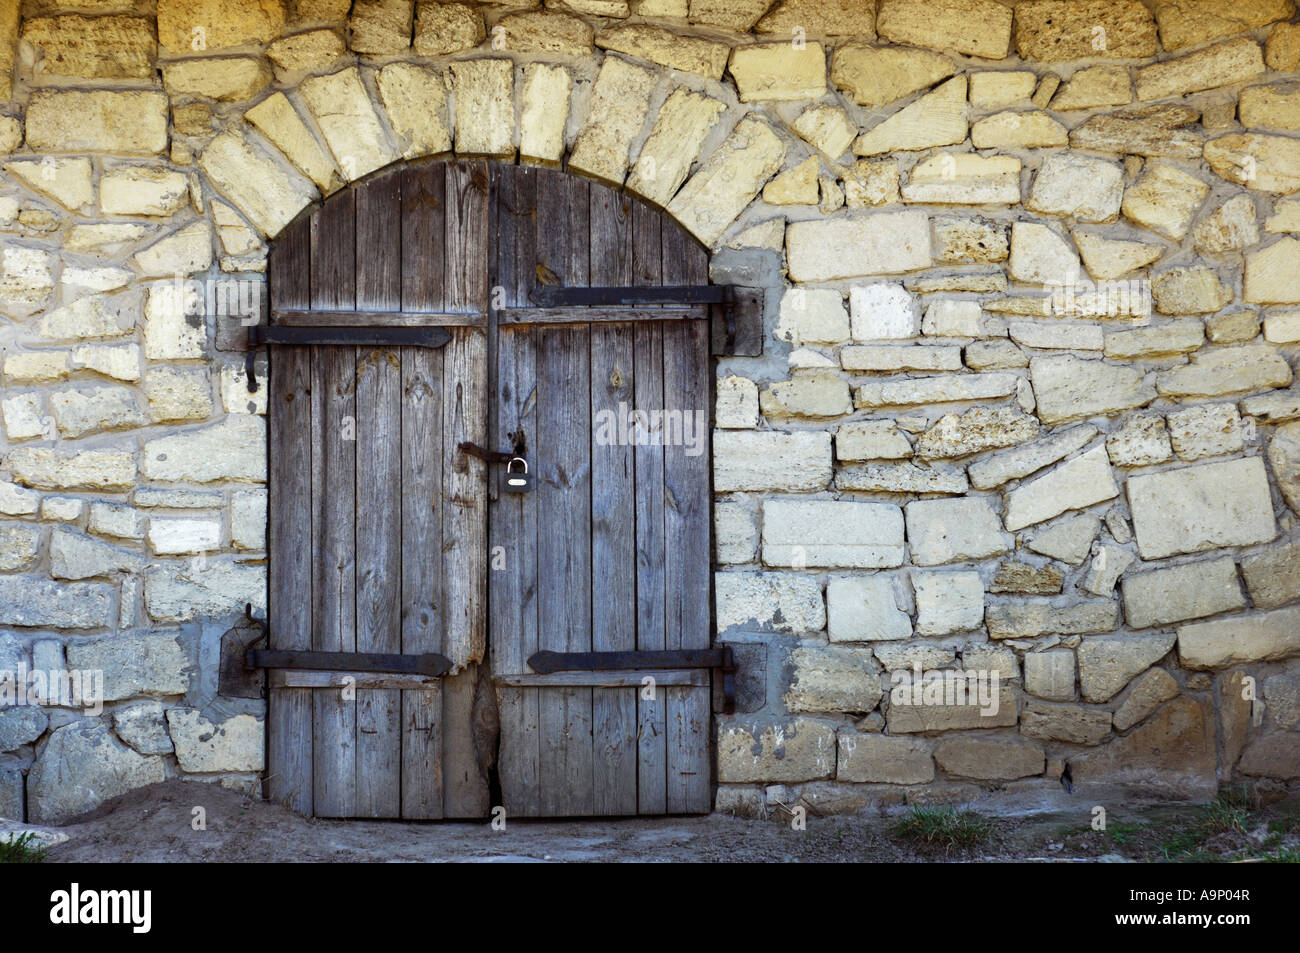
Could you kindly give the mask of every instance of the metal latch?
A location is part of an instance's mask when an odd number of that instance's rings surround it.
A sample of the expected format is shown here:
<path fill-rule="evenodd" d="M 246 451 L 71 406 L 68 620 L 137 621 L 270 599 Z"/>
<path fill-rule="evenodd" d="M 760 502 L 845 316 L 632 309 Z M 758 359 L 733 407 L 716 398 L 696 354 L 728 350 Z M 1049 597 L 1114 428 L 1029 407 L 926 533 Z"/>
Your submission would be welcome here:
<path fill-rule="evenodd" d="M 262 345 L 326 345 L 392 347 L 415 347 L 440 348 L 451 340 L 451 332 L 444 327 L 396 327 L 374 326 L 296 327 L 273 325 L 254 325 L 248 329 L 248 348 L 245 359 L 246 385 L 250 393 L 256 392 L 259 386 L 255 376 L 254 363 L 256 348 Z"/>
<path fill-rule="evenodd" d="M 736 664 L 731 646 L 724 645 L 718 648 L 706 649 L 589 652 L 569 652 L 539 651 L 528 658 L 528 664 L 536 673 L 545 674 L 566 671 L 717 669 L 723 674 L 723 714 L 733 714 L 735 707 L 735 680 Z"/>

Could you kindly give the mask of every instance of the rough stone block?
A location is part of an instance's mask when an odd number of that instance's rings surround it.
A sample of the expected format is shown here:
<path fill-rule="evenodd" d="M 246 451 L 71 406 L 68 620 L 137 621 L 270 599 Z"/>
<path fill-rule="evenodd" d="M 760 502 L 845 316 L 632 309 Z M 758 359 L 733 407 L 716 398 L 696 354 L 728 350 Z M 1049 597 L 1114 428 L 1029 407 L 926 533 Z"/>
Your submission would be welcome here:
<path fill-rule="evenodd" d="M 841 566 L 859 568 L 876 568 L 898 566 L 903 562 L 904 523 L 902 511 L 895 505 L 852 501 L 797 501 L 771 500 L 763 503 L 763 562 L 772 566 L 791 566 L 796 568 Z"/>
<path fill-rule="evenodd" d="M 1229 546 L 1268 542 L 1277 533 L 1263 460 L 1256 457 L 1205 464 L 1128 479 L 1127 493 L 1141 556 L 1147 560 Z"/>

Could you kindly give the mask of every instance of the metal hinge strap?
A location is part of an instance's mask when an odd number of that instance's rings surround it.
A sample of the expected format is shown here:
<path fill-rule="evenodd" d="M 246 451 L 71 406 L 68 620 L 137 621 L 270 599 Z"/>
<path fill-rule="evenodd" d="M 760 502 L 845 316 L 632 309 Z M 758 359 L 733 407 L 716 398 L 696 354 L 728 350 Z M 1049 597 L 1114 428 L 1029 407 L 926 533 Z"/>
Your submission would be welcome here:
<path fill-rule="evenodd" d="M 393 347 L 408 346 L 412 347 L 441 348 L 451 340 L 451 332 L 443 327 L 350 326 L 346 327 L 296 327 L 255 325 L 248 329 L 248 349 L 245 360 L 247 388 L 249 392 L 256 392 L 258 385 L 254 370 L 255 349 L 262 345 L 289 345 L 293 346 L 322 345 Z"/>

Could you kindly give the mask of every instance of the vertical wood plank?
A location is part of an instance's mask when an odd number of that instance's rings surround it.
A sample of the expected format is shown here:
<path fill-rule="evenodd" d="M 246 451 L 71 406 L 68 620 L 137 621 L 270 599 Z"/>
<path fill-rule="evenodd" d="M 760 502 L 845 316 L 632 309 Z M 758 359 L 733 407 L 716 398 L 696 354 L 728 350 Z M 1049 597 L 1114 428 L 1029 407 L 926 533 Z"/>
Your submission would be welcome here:
<path fill-rule="evenodd" d="M 664 481 L 663 448 L 658 439 L 637 445 L 635 452 L 636 484 L 637 596 L 637 649 L 654 651 L 666 649 L 664 568 L 665 564 Z M 665 687 L 658 687 L 651 700 L 638 696 L 638 810 L 644 814 L 661 814 L 667 811 L 667 701 Z M 642 321 L 636 325 L 635 356 L 635 407 L 648 418 L 650 414 L 663 408 L 663 323 Z M 639 202 L 633 208 L 632 271 L 635 285 L 660 285 L 663 277 L 659 214 Z"/>
<path fill-rule="evenodd" d="M 444 811 L 448 817 L 482 817 L 490 809 L 487 773 L 494 745 L 478 729 L 482 719 L 478 710 L 480 664 L 486 652 L 487 478 L 485 463 L 455 449 L 460 442 L 484 443 L 487 433 L 487 345 L 482 329 L 457 329 L 443 351 L 443 426 L 444 458 L 442 575 L 444 632 L 443 651 L 457 667 L 443 685 Z M 488 306 L 488 223 L 490 182 L 485 161 L 444 164 L 444 306 L 451 311 L 485 311 Z"/>
<path fill-rule="evenodd" d="M 271 647 L 281 649 L 308 649 L 312 648 L 311 450 L 312 444 L 311 393 L 311 354 L 309 348 L 281 348 L 270 358 L 269 395 L 270 478 L 269 485 L 269 627 Z M 301 814 L 312 814 L 312 689 L 280 689 L 270 692 L 268 718 L 267 797 Z M 310 303 L 310 219 L 301 218 L 282 233 L 271 252 L 269 266 L 270 289 L 275 307 L 307 307 Z"/>
<path fill-rule="evenodd" d="M 357 493 L 357 652 L 401 652 L 402 454 L 402 379 L 399 349 L 365 349 L 357 351 L 356 437 Z M 356 308 L 393 311 L 401 306 L 401 179 L 399 171 L 379 176 L 356 191 Z M 400 817 L 401 764 L 400 691 L 366 689 L 357 691 L 357 815 L 369 817 Z"/>
<path fill-rule="evenodd" d="M 401 446 L 402 456 L 401 644 L 403 653 L 418 654 L 443 651 L 441 547 L 443 536 L 443 462 L 446 457 L 442 436 L 442 352 L 434 348 L 401 348 L 402 382 Z M 428 164 L 404 169 L 402 181 L 402 237 L 401 260 L 402 308 L 409 310 L 443 310 L 443 273 L 445 173 L 442 164 Z M 426 690 L 401 692 L 401 814 L 406 819 L 430 819 L 443 817 L 443 694 L 440 682 Z"/>
<path fill-rule="evenodd" d="M 674 544 L 668 549 L 665 568 L 667 644 L 669 648 L 703 648 L 709 645 L 711 609 L 711 475 L 709 461 L 712 386 L 707 329 L 704 322 L 675 322 L 664 334 L 664 405 L 669 414 L 679 411 L 682 430 L 665 441 L 665 534 Z M 668 761 L 667 808 L 670 813 L 695 813 L 709 810 L 712 790 L 709 752 L 710 698 L 705 688 L 672 687 L 667 690 Z M 702 252 L 672 221 L 664 220 L 662 234 L 665 283 L 702 283 L 707 280 L 707 264 Z M 681 441 L 694 437 L 695 447 Z"/>
<path fill-rule="evenodd" d="M 498 493 L 492 505 L 490 524 L 490 553 L 501 552 L 503 561 L 489 570 L 490 584 L 492 670 L 495 675 L 527 673 L 526 659 L 538 648 L 537 616 L 536 507 L 534 496 Z M 509 816 L 539 816 L 540 812 L 538 689 L 496 686 L 501 736 L 499 772 L 504 803 Z M 526 329 L 504 329 L 496 335 L 496 387 L 491 446 L 506 447 L 520 428 L 527 436 L 529 454 L 535 472 L 542 435 L 536 429 L 536 373 L 533 335 Z M 533 232 L 532 222 L 513 214 L 518 205 L 518 167 L 493 166 L 492 223 L 492 284 L 505 289 L 508 304 L 518 301 L 520 282 L 515 254 L 522 222 Z"/>
<path fill-rule="evenodd" d="M 538 428 L 545 438 L 538 454 L 536 501 L 538 520 L 539 647 L 560 651 L 591 651 L 591 540 L 590 395 L 581 393 L 582 383 L 590 381 L 589 330 L 580 327 L 548 330 L 537 354 Z M 554 816 L 594 814 L 591 688 L 555 689 L 543 689 L 540 701 L 542 812 Z"/>
<path fill-rule="evenodd" d="M 345 429 L 355 425 L 356 349 L 333 347 L 313 347 L 313 564 L 317 575 L 313 587 L 313 649 L 349 652 L 356 651 L 355 556 L 355 440 L 345 439 Z M 356 703 L 337 689 L 315 689 L 314 694 L 314 800 L 316 816 L 349 817 L 356 814 Z M 323 206 L 312 218 L 311 307 L 329 309 L 355 306 L 355 194 L 344 191 Z"/>
<path fill-rule="evenodd" d="M 590 331 L 592 441 L 591 547 L 592 651 L 634 651 L 636 644 L 635 464 L 633 447 L 628 444 L 623 424 L 634 402 L 634 325 L 593 324 Z M 636 736 L 637 688 L 592 688 L 595 813 L 621 816 L 636 813 L 638 756 Z M 591 190 L 589 279 L 593 285 L 629 285 L 633 277 L 631 200 L 609 189 Z"/>

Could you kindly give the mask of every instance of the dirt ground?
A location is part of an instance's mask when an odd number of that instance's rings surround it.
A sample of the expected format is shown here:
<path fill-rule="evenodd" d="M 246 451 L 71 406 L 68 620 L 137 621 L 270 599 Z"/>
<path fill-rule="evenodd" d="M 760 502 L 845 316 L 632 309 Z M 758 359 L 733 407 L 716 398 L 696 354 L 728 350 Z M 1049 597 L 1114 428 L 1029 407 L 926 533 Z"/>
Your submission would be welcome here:
<path fill-rule="evenodd" d="M 48 850 L 47 862 L 291 862 L 555 862 L 1024 861 L 1300 860 L 1300 805 L 1290 801 L 1261 808 L 1245 799 L 1223 799 L 1210 806 L 1164 807 L 1141 814 L 1111 818 L 1106 831 L 1094 831 L 1076 815 L 997 818 L 955 815 L 915 817 L 910 830 L 899 830 L 900 817 L 862 816 L 808 817 L 806 830 L 792 830 L 790 815 L 778 814 L 764 820 L 714 816 L 681 818 L 545 822 L 510 821 L 502 832 L 484 823 L 431 823 L 311 820 L 293 814 L 281 806 L 205 783 L 170 781 L 137 791 L 104 806 L 94 817 L 60 828 L 71 839 Z M 193 809 L 200 805 L 206 813 L 206 830 L 192 830 Z"/>

